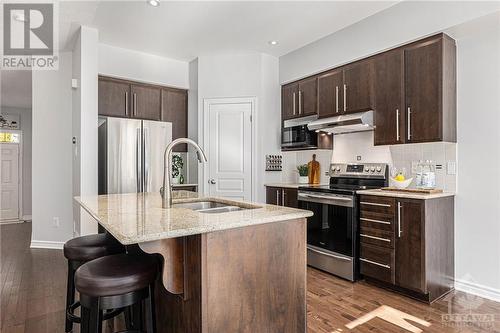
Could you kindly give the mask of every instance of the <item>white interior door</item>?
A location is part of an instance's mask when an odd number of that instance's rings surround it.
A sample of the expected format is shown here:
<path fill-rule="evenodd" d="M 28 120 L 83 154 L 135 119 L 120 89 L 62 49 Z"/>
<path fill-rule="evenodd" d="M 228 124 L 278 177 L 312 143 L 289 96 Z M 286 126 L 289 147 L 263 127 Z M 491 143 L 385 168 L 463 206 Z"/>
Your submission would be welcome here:
<path fill-rule="evenodd" d="M 1 154 L 0 163 L 0 221 L 4 221 L 19 220 L 19 144 L 3 143 L 0 146 L 0 156 Z"/>
<path fill-rule="evenodd" d="M 253 104 L 252 100 L 238 102 L 233 99 L 229 99 L 226 101 L 222 100 L 212 101 L 208 102 L 208 115 L 209 119 L 208 136 L 208 160 L 209 165 L 208 176 L 208 191 L 211 196 L 224 197 L 239 200 L 252 200 L 252 132 L 251 119 Z"/>

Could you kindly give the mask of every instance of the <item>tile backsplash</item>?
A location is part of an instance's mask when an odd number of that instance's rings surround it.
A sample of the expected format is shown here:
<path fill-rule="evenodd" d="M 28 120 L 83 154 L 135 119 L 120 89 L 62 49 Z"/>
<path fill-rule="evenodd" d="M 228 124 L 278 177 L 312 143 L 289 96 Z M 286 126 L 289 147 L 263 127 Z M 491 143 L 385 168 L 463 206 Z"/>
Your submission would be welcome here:
<path fill-rule="evenodd" d="M 390 146 L 389 148 L 392 156 L 392 166 L 400 169 L 405 168 L 409 177 L 415 177 L 416 171 L 414 167 L 419 160 L 423 161 L 430 160 L 437 166 L 435 171 L 436 175 L 436 187 L 449 191 L 456 192 L 457 188 L 456 178 L 457 162 L 457 143 L 438 142 L 436 143 L 430 143 L 410 144 Z"/>

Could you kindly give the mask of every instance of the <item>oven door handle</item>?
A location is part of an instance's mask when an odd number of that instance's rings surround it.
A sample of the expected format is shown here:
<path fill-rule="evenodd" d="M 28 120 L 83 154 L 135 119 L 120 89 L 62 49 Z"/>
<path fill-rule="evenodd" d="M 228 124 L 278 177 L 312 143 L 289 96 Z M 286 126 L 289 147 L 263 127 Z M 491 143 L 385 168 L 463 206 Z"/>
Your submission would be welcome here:
<path fill-rule="evenodd" d="M 337 259 L 347 261 L 352 261 L 352 259 L 350 258 L 340 256 L 329 253 L 322 251 L 316 249 L 310 246 L 307 246 L 307 249 L 319 254 L 331 257 Z"/>
<path fill-rule="evenodd" d="M 346 201 L 352 201 L 352 199 L 350 198 L 341 197 L 333 196 L 327 196 L 315 195 L 309 194 L 299 193 L 299 197 L 304 197 L 321 199 L 328 200 L 328 199 Z"/>

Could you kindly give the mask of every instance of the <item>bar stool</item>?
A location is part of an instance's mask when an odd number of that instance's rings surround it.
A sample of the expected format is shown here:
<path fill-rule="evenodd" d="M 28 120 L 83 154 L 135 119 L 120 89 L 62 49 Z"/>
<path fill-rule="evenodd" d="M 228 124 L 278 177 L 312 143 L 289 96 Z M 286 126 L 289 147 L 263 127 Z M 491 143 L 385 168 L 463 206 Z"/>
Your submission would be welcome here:
<path fill-rule="evenodd" d="M 80 323 L 81 317 L 74 315 L 74 311 L 80 306 L 80 302 L 75 302 L 75 293 L 74 276 L 77 269 L 83 264 L 94 259 L 109 255 L 125 252 L 125 248 L 113 237 L 110 234 L 104 233 L 99 234 L 84 236 L 71 239 L 64 244 L 64 255 L 68 261 L 68 277 L 67 286 L 66 311 L 65 332 L 71 332 L 73 328 L 73 323 Z M 107 319 L 117 314 L 117 313 L 106 314 Z"/>
<path fill-rule="evenodd" d="M 157 257 L 153 255 L 118 254 L 100 258 L 86 263 L 78 268 L 75 275 L 75 285 L 80 295 L 80 300 L 82 308 L 81 333 L 101 333 L 104 314 L 105 310 L 129 307 L 135 308 L 131 311 L 139 316 L 132 319 L 132 325 L 127 323 L 127 332 L 143 332 L 142 313 L 146 314 L 146 333 L 156 333 L 154 294 L 154 284 L 159 271 L 159 262 Z M 143 302 L 147 306 L 146 312 L 142 309 Z"/>

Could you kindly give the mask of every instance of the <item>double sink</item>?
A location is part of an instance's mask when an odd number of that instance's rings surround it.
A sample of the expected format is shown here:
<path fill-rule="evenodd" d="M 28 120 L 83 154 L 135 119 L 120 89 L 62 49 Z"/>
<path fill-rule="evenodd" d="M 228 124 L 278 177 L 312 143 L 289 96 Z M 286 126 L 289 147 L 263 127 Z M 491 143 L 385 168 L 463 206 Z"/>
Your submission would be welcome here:
<path fill-rule="evenodd" d="M 214 214 L 230 212 L 243 210 L 250 209 L 261 208 L 258 206 L 244 207 L 236 205 L 232 205 L 227 203 L 223 203 L 215 201 L 196 201 L 194 202 L 176 203 L 171 207 L 176 208 L 183 208 L 188 209 L 202 213 L 210 214 Z"/>

